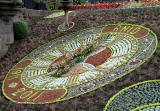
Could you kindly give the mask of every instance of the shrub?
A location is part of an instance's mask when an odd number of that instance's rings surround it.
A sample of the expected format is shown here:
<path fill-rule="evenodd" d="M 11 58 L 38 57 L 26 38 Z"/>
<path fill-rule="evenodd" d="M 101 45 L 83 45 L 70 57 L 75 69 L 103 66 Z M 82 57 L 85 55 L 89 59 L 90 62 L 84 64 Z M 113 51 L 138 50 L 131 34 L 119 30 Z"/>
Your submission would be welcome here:
<path fill-rule="evenodd" d="M 73 5 L 79 5 L 83 4 L 83 0 L 73 0 Z"/>
<path fill-rule="evenodd" d="M 40 0 L 32 0 L 36 3 L 40 3 L 42 1 Z"/>
<path fill-rule="evenodd" d="M 57 10 L 59 9 L 60 0 L 49 0 L 49 1 L 44 4 L 46 4 L 46 8 L 48 11 Z M 55 4 L 54 5 L 54 3 L 55 3 Z"/>
<path fill-rule="evenodd" d="M 21 21 L 17 21 L 19 22 L 14 22 L 13 24 L 14 36 L 16 40 L 24 38 L 28 35 L 28 25 L 25 23 Z"/>

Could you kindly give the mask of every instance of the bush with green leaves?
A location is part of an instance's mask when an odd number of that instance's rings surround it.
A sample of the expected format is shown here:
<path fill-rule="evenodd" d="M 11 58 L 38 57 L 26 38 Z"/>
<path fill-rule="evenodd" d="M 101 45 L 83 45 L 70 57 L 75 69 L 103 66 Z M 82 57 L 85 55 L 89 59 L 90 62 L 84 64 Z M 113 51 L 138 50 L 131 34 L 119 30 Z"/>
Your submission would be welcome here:
<path fill-rule="evenodd" d="M 44 4 L 46 4 L 46 8 L 48 11 L 57 10 L 58 10 L 60 2 L 60 0 L 49 0 L 49 1 Z"/>
<path fill-rule="evenodd" d="M 34 0 L 35 3 L 40 3 L 42 1 L 40 0 Z"/>
<path fill-rule="evenodd" d="M 13 24 L 14 36 L 16 40 L 24 38 L 28 35 L 28 25 L 25 23 L 21 21 L 16 21 L 18 22 L 14 22 Z"/>
<path fill-rule="evenodd" d="M 73 5 L 79 5 L 83 4 L 83 0 L 73 0 Z"/>

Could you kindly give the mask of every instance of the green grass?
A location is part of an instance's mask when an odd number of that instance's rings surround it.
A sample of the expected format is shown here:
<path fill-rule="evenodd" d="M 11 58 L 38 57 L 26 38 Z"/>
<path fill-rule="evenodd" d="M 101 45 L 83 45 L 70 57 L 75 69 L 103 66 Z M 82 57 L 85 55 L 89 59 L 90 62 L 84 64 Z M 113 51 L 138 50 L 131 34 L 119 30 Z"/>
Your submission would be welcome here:
<path fill-rule="evenodd" d="M 139 2 L 141 3 L 134 3 L 132 2 L 128 4 L 123 4 L 125 8 L 126 7 L 139 7 L 145 3 Z"/>
<path fill-rule="evenodd" d="M 60 12 L 56 12 L 52 14 L 45 17 L 43 18 L 53 18 L 57 17 L 62 16 L 64 15 L 64 11 L 61 10 Z M 70 14 L 72 11 L 69 11 Z M 59 10 L 58 9 L 58 11 L 59 11 Z"/>

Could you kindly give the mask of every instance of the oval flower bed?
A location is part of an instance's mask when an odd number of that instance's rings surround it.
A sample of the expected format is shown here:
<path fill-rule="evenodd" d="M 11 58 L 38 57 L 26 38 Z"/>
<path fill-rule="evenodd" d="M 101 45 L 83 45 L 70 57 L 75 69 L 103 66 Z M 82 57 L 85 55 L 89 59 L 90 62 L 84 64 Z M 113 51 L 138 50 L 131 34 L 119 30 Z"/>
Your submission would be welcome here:
<path fill-rule="evenodd" d="M 16 103 L 33 104 L 41 104 L 50 103 L 67 100 L 83 94 L 94 90 L 112 82 L 113 81 L 129 73 L 137 68 L 150 58 L 155 51 L 157 47 L 157 38 L 155 34 L 150 30 L 142 26 L 137 25 L 125 24 L 106 24 L 108 25 L 90 28 L 57 38 L 38 48 L 31 53 L 25 57 L 14 66 L 10 70 L 6 76 L 2 86 L 2 90 L 5 97 L 10 100 Z M 122 111 L 120 110 L 114 110 L 115 106 L 111 105 L 112 106 L 109 111 Z M 127 26 L 129 31 L 124 30 Z"/>

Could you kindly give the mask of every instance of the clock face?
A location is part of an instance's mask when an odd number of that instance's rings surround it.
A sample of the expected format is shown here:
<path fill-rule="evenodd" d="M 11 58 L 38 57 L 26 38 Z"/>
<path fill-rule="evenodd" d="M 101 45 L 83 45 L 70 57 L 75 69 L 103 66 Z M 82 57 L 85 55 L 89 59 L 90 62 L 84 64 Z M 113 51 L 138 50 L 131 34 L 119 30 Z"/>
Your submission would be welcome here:
<path fill-rule="evenodd" d="M 70 87 L 84 83 L 100 77 L 103 77 L 106 73 L 105 74 L 106 70 L 107 72 L 111 71 L 115 69 L 119 66 L 125 63 L 135 54 L 138 49 L 137 44 L 137 40 L 130 36 L 126 35 L 118 34 L 119 33 L 107 35 L 103 33 L 99 33 L 97 34 L 93 34 L 85 36 L 82 38 L 61 44 L 56 47 L 49 50 L 40 55 L 39 57 L 34 60 L 31 64 L 26 67 L 22 75 L 22 82 L 27 86 L 34 89 L 40 89 L 45 90 Z M 87 44 L 91 43 L 91 42 L 95 41 L 93 45 L 94 49 L 93 51 L 86 55 L 85 54 L 84 60 L 80 61 L 73 66 L 69 68 L 71 69 L 60 77 L 54 77 L 54 75 L 55 71 L 51 72 L 48 71 L 51 65 L 57 64 L 60 60 L 61 61 L 65 60 L 70 57 L 75 53 L 78 52 L 78 49 L 85 48 Z M 102 35 L 104 39 L 100 39 L 96 41 L 97 38 L 101 37 Z"/>
<path fill-rule="evenodd" d="M 38 48 L 24 58 L 8 72 L 3 84 L 3 92 L 6 97 L 14 102 L 23 103 L 40 104 L 53 102 L 65 100 L 80 95 L 98 88 L 128 73 L 136 68 L 146 61 L 148 57 L 152 55 L 156 48 L 157 44 L 157 39 L 154 33 L 148 29 L 144 27 L 136 25 L 124 24 L 113 24 L 104 26 L 96 27 L 84 30 L 59 38 L 48 43 Z"/>

